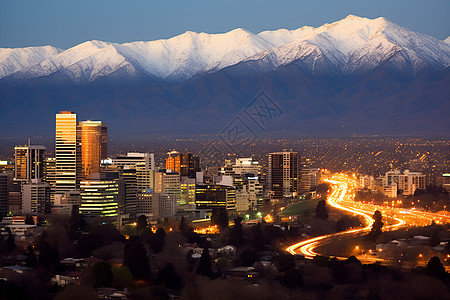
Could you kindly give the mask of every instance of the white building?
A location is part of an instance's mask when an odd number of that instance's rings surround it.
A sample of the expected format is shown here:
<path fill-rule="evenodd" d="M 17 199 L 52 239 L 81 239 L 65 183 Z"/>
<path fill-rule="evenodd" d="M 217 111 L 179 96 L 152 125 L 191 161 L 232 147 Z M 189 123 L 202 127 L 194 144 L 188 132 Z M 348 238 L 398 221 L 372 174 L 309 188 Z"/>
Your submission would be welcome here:
<path fill-rule="evenodd" d="M 33 179 L 27 183 L 22 186 L 23 191 L 22 196 L 22 210 L 23 214 L 45 214 L 50 213 L 50 209 L 51 205 L 50 200 L 50 186 L 47 182 L 43 182 L 39 179 Z"/>
<path fill-rule="evenodd" d="M 366 175 L 360 175 L 358 179 L 358 187 L 361 189 L 374 189 L 375 185 L 375 180 L 374 176 Z"/>
<path fill-rule="evenodd" d="M 426 189 L 426 176 L 419 172 L 410 172 L 408 169 L 402 172 L 399 170 L 390 171 L 386 172 L 383 183 L 384 185 L 388 185 L 397 184 L 398 190 L 402 191 L 404 195 L 413 195 L 416 189 Z"/>

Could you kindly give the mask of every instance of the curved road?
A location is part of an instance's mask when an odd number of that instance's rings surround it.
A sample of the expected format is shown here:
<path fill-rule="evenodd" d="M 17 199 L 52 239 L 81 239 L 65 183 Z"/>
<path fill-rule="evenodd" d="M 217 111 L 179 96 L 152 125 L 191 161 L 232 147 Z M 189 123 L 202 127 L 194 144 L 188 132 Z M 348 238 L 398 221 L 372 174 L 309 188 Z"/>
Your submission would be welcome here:
<path fill-rule="evenodd" d="M 327 199 L 327 203 L 335 208 L 351 213 L 362 216 L 366 222 L 366 227 L 362 228 L 352 229 L 337 233 L 320 236 L 299 242 L 286 248 L 286 251 L 292 254 L 302 254 L 307 258 L 311 259 L 318 254 L 315 250 L 317 247 L 328 244 L 335 238 L 345 236 L 347 237 L 356 236 L 371 230 L 373 222 L 372 216 L 377 209 L 381 212 L 385 221 L 387 220 L 387 225 L 382 228 L 385 230 L 391 230 L 410 225 L 417 226 L 422 226 L 429 225 L 433 220 L 437 223 L 446 223 L 450 222 L 450 216 L 442 214 L 413 210 L 362 203 L 353 201 L 355 193 L 356 181 L 343 174 L 336 174 L 331 179 L 326 181 L 332 185 L 333 189 L 332 193 Z M 363 258 L 363 262 L 369 262 L 382 261 L 382 259 L 374 257 Z M 343 259 L 347 258 L 337 257 Z"/>

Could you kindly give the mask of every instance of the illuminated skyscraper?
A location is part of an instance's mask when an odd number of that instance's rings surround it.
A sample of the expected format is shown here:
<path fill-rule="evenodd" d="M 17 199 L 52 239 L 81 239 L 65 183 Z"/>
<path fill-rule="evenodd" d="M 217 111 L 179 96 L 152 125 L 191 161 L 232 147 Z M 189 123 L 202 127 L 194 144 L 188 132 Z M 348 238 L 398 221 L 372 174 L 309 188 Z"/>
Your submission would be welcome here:
<path fill-rule="evenodd" d="M 175 150 L 167 153 L 169 157 L 166 160 L 166 169 L 176 173 L 180 173 L 181 167 L 181 154 Z"/>
<path fill-rule="evenodd" d="M 56 177 L 55 194 L 61 194 L 78 189 L 81 177 L 81 152 L 80 137 L 77 133 L 77 127 L 76 114 L 68 111 L 62 111 L 58 114 L 56 114 L 56 135 L 55 146 L 56 168 Z"/>
<path fill-rule="evenodd" d="M 79 213 L 87 217 L 117 217 L 118 213 L 118 184 L 117 180 L 92 179 L 92 180 L 81 181 L 81 205 L 79 209 Z"/>
<path fill-rule="evenodd" d="M 100 121 L 83 121 L 78 123 L 78 130 L 81 137 L 81 152 L 82 174 L 83 179 L 90 179 L 92 174 L 100 172 L 100 162 L 107 158 L 107 129 L 106 124 Z"/>
<path fill-rule="evenodd" d="M 268 186 L 272 193 L 272 197 L 276 199 L 280 199 L 283 197 L 289 197 L 297 195 L 299 190 L 299 179 L 300 175 L 299 162 L 299 156 L 297 152 L 294 152 L 290 149 L 285 149 L 281 152 L 270 153 L 268 156 L 268 171 L 267 180 Z"/>
<path fill-rule="evenodd" d="M 190 178 L 195 178 L 196 172 L 200 171 L 199 161 L 199 157 L 194 155 L 190 153 L 180 153 L 176 151 L 172 151 L 167 153 L 169 157 L 166 160 L 166 169 L 178 173 L 182 176 L 187 176 Z"/>
<path fill-rule="evenodd" d="M 40 179 L 43 177 L 44 161 L 44 152 L 46 148 L 44 146 L 29 145 L 25 146 L 19 146 L 15 147 L 15 175 L 14 179 L 17 181 L 29 182 L 33 179 Z"/>

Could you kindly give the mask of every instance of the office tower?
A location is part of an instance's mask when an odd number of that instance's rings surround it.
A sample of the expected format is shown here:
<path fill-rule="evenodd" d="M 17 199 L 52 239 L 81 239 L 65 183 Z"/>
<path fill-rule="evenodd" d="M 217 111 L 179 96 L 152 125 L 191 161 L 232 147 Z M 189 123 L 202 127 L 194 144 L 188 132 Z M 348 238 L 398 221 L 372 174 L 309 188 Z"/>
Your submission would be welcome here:
<path fill-rule="evenodd" d="M 314 188 L 318 185 L 320 178 L 320 168 L 315 168 L 305 167 L 301 169 L 301 174 L 300 181 L 299 186 L 300 184 L 300 191 L 305 192 L 307 192 Z"/>
<path fill-rule="evenodd" d="M 166 160 L 166 169 L 176 173 L 180 173 L 181 171 L 181 157 L 180 153 L 174 150 L 175 151 L 168 152 L 168 157 Z"/>
<path fill-rule="evenodd" d="M 195 201 L 197 209 L 214 209 L 214 208 L 230 210 L 236 210 L 236 192 L 234 187 L 221 185 L 196 185 L 196 196 Z"/>
<path fill-rule="evenodd" d="M 225 166 L 220 169 L 219 174 L 226 176 L 233 176 L 233 182 L 235 186 L 241 186 L 247 183 L 247 178 L 257 178 L 260 173 L 260 167 L 259 163 L 251 158 L 237 158 L 234 164 L 229 160 L 225 160 Z"/>
<path fill-rule="evenodd" d="M 138 192 L 149 189 L 153 190 L 154 188 L 155 171 L 153 170 L 140 167 L 136 168 L 136 174 L 137 190 Z"/>
<path fill-rule="evenodd" d="M 243 211 L 256 210 L 260 206 L 262 206 L 263 202 L 263 187 L 259 182 L 257 177 L 249 177 L 246 184 L 241 186 L 236 186 L 236 211 Z"/>
<path fill-rule="evenodd" d="M 138 206 L 139 214 L 143 214 L 152 218 L 153 219 L 172 217 L 176 214 L 176 196 L 163 193 L 156 193 L 152 191 L 149 190 L 141 192 L 138 196 L 139 202 Z"/>
<path fill-rule="evenodd" d="M 136 167 L 134 168 L 140 167 L 153 170 L 155 169 L 154 160 L 154 154 L 152 153 L 128 153 L 125 155 L 119 155 L 115 158 L 112 158 L 111 161 L 108 161 L 107 164 L 111 164 L 119 167 L 128 166 Z"/>
<path fill-rule="evenodd" d="M 166 169 L 178 173 L 182 176 L 186 176 L 190 178 L 195 178 L 196 172 L 200 171 L 200 164 L 199 157 L 194 155 L 190 153 L 180 153 L 176 151 L 172 151 L 168 153 L 168 157 L 166 160 Z"/>
<path fill-rule="evenodd" d="M 22 185 L 22 191 L 23 189 L 22 198 L 22 210 L 23 214 L 46 214 L 50 213 L 51 204 L 50 203 L 50 186 L 47 182 L 43 182 L 39 179 L 32 179 L 31 181 Z"/>
<path fill-rule="evenodd" d="M 196 178 L 190 178 L 182 175 L 180 184 L 181 192 L 181 197 L 179 203 L 182 205 L 187 205 L 185 204 L 194 205 L 195 203 L 195 198 L 196 182 Z"/>
<path fill-rule="evenodd" d="M 196 172 L 200 171 L 200 162 L 199 157 L 194 155 L 190 153 L 182 153 L 180 157 L 180 172 L 181 176 L 186 176 L 190 178 L 195 178 L 196 176 Z"/>
<path fill-rule="evenodd" d="M 76 114 L 68 111 L 62 111 L 56 115 L 56 133 L 55 146 L 56 168 L 56 177 L 55 194 L 61 194 L 78 189 L 81 177 L 81 154 L 80 137 L 77 131 L 77 127 Z"/>
<path fill-rule="evenodd" d="M 297 152 L 294 152 L 290 149 L 283 149 L 283 152 L 276 152 L 268 154 L 268 171 L 267 178 L 268 188 L 270 189 L 272 198 L 276 199 L 280 199 L 284 197 L 289 197 L 296 196 L 299 191 L 299 156 Z"/>
<path fill-rule="evenodd" d="M 14 148 L 15 152 L 15 173 L 14 180 L 23 182 L 27 182 L 33 179 L 40 179 L 43 177 L 44 161 L 44 152 L 46 148 L 44 146 L 30 145 L 25 146 L 17 146 Z"/>
<path fill-rule="evenodd" d="M 80 186 L 81 204 L 79 210 L 80 214 L 86 217 L 96 217 L 109 218 L 113 221 L 118 215 L 118 184 L 117 180 L 103 180 L 96 176 L 92 179 L 82 181 Z"/>
<path fill-rule="evenodd" d="M 121 191 L 120 198 L 119 202 L 120 202 L 122 208 L 121 213 L 130 214 L 136 214 L 137 208 L 137 193 L 138 195 L 137 183 L 136 168 L 126 165 L 120 171 L 120 187 Z"/>
<path fill-rule="evenodd" d="M 169 172 L 155 172 L 155 193 L 167 194 L 173 196 L 176 200 L 175 204 L 180 205 L 181 197 L 181 190 L 180 177 L 179 173 Z"/>
<path fill-rule="evenodd" d="M 54 158 L 48 158 L 45 160 L 44 167 L 44 172 L 43 181 L 47 182 L 50 186 L 50 200 L 53 205 L 55 197 L 56 177 L 56 159 Z"/>
<path fill-rule="evenodd" d="M 81 152 L 82 174 L 83 179 L 90 179 L 92 174 L 100 172 L 100 166 L 101 160 L 105 160 L 107 157 L 107 129 L 106 124 L 100 121 L 89 121 L 82 121 L 78 123 L 78 129 L 81 140 Z"/>
<path fill-rule="evenodd" d="M 5 216 L 8 212 L 8 174 L 2 173 L 0 173 L 0 219 Z"/>

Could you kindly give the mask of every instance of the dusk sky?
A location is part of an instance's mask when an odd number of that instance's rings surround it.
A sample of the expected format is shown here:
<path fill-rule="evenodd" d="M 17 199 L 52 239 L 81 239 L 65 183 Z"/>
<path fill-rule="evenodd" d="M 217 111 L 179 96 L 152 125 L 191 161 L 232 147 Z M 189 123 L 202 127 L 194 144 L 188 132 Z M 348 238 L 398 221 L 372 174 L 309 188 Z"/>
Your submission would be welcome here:
<path fill-rule="evenodd" d="M 446 0 L 384 0 L 372 1 L 360 0 L 278 1 L 251 0 L 243 1 L 208 1 L 198 0 L 186 1 L 136 0 L 128 1 L 106 0 L 84 0 L 72 1 L 50 0 L 0 0 L 0 47 L 21 47 L 45 45 L 49 44 L 61 48 L 68 48 L 85 41 L 94 39 L 121 43 L 141 40 L 145 41 L 172 37 L 188 30 L 199 32 L 218 33 L 241 27 L 256 33 L 266 30 L 272 30 L 281 28 L 294 29 L 307 25 L 315 27 L 342 19 L 349 14 L 372 18 L 383 16 L 400 25 L 421 33 L 428 34 L 440 39 L 445 39 L 450 33 L 450 1 Z"/>

